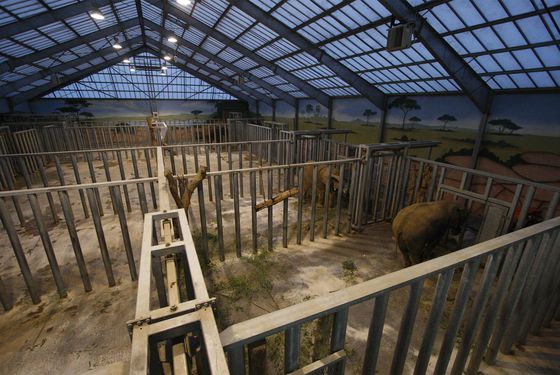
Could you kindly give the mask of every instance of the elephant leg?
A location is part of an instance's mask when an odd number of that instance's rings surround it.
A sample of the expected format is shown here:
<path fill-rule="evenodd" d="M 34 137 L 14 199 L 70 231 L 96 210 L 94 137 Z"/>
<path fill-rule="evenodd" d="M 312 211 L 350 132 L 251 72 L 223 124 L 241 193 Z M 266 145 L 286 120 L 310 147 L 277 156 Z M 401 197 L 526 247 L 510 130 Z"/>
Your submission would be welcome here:
<path fill-rule="evenodd" d="M 400 251 L 403 265 L 404 268 L 408 267 L 412 265 L 410 257 L 408 254 L 402 251 Z"/>

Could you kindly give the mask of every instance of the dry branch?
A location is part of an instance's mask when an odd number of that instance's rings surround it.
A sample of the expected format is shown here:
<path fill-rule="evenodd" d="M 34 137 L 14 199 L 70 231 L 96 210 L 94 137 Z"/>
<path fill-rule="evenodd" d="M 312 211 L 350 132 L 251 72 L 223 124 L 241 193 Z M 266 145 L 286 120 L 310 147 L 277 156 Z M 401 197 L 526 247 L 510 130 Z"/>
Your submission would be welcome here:
<path fill-rule="evenodd" d="M 165 176 L 168 181 L 169 188 L 172 195 L 178 208 L 183 208 L 186 212 L 190 205 L 190 200 L 192 195 L 196 189 L 202 182 L 206 178 L 207 166 L 201 166 L 196 176 L 190 181 L 186 187 L 182 197 L 179 196 L 179 194 L 176 181 L 171 171 L 166 169 Z"/>
<path fill-rule="evenodd" d="M 279 203 L 288 198 L 296 195 L 300 193 L 299 192 L 298 188 L 292 188 L 288 190 L 280 193 L 272 198 L 264 201 L 255 205 L 255 208 L 257 212 L 265 208 L 276 204 Z"/>

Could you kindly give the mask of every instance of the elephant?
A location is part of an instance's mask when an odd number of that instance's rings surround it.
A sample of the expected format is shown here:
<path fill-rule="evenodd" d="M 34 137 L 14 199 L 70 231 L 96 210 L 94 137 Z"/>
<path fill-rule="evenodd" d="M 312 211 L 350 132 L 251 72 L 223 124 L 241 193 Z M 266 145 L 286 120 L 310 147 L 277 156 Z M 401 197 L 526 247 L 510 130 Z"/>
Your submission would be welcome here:
<path fill-rule="evenodd" d="M 317 173 L 317 199 L 320 205 L 324 205 L 325 190 L 329 176 L 329 165 L 319 165 Z M 304 168 L 303 191 L 303 197 L 304 201 L 311 196 L 313 183 L 314 165 L 306 165 Z M 329 185 L 331 191 L 338 191 L 340 183 L 340 179 L 337 167 L 333 167 L 331 173 L 331 181 Z M 313 159 L 306 162 L 309 163 L 314 163 Z"/>
<path fill-rule="evenodd" d="M 456 235 L 460 233 L 463 225 L 466 221 L 469 212 L 459 202 L 443 201 L 435 201 L 431 202 L 417 203 L 406 207 L 399 211 L 392 222 L 392 227 L 393 237 L 402 255 L 404 267 L 416 264 L 429 259 L 435 246 L 443 238 L 449 233 Z"/>

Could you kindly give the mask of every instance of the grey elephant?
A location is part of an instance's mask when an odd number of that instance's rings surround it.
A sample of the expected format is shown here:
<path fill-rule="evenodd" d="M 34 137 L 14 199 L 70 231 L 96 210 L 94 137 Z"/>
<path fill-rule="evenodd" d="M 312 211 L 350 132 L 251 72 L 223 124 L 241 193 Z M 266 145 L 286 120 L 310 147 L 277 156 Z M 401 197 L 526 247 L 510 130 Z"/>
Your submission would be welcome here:
<path fill-rule="evenodd" d="M 440 240 L 449 233 L 456 235 L 460 233 L 463 225 L 466 221 L 469 212 L 459 202 L 441 201 L 435 201 L 433 202 L 417 203 L 406 207 L 399 211 L 393 220 L 392 227 L 393 236 L 402 255 L 403 261 L 405 267 L 416 264 L 429 259 L 434 248 Z"/>
<path fill-rule="evenodd" d="M 317 199 L 320 205 L 324 204 L 325 191 L 329 175 L 329 165 L 319 165 L 317 173 Z M 303 193 L 304 201 L 311 196 L 312 190 L 314 165 L 306 165 L 304 168 Z M 331 191 L 338 191 L 340 182 L 340 179 L 338 169 L 333 167 L 331 173 L 331 181 L 329 185 Z M 311 160 L 306 163 L 312 163 L 315 162 Z"/>

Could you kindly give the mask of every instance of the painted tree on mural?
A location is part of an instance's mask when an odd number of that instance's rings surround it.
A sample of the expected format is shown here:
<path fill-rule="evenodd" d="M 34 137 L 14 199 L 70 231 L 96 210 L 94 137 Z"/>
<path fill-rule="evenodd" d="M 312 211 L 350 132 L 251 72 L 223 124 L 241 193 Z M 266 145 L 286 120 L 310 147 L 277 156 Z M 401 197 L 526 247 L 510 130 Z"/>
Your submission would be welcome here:
<path fill-rule="evenodd" d="M 414 116 L 410 118 L 409 117 L 409 121 L 415 124 L 416 124 L 422 121 L 419 117 L 415 116 Z"/>
<path fill-rule="evenodd" d="M 388 107 L 389 109 L 396 108 L 400 109 L 403 113 L 401 129 L 405 129 L 405 123 L 408 113 L 414 110 L 420 110 L 421 106 L 417 102 L 415 99 L 412 99 L 405 96 L 400 96 L 391 102 Z"/>
<path fill-rule="evenodd" d="M 321 105 L 317 104 L 315 107 L 315 115 L 316 117 L 320 117 L 321 111 Z"/>
<path fill-rule="evenodd" d="M 64 106 L 56 109 L 57 111 L 61 113 L 74 114 L 78 123 L 80 120 L 80 115 L 88 118 L 94 117 L 93 113 L 87 111 L 83 111 L 83 109 L 90 107 L 92 104 L 85 99 L 77 98 L 70 98 L 64 100 Z"/>
<path fill-rule="evenodd" d="M 512 133 L 518 130 L 523 128 L 512 121 L 513 120 L 507 119 L 495 119 L 490 121 L 489 120 L 489 124 L 493 126 L 498 127 L 498 133 L 503 134 L 506 129 L 509 130 L 509 134 L 514 134 Z"/>
<path fill-rule="evenodd" d="M 198 110 L 192 110 L 190 113 L 194 115 L 196 120 L 197 118 L 198 120 L 198 115 L 199 115 L 204 111 Z"/>
<path fill-rule="evenodd" d="M 437 118 L 437 119 L 443 123 L 442 130 L 447 130 L 447 128 L 446 127 L 449 122 L 453 122 L 457 121 L 457 118 L 455 116 L 447 114 L 445 114 L 441 116 Z"/>
<path fill-rule="evenodd" d="M 313 115 L 314 109 L 314 108 L 312 104 L 307 104 L 305 108 L 305 112 L 309 118 L 310 116 L 311 118 L 312 113 Z"/>
<path fill-rule="evenodd" d="M 366 126 L 369 126 L 369 121 L 370 117 L 374 116 L 378 113 L 377 112 L 370 109 L 366 109 L 363 114 L 364 117 L 366 117 Z"/>

